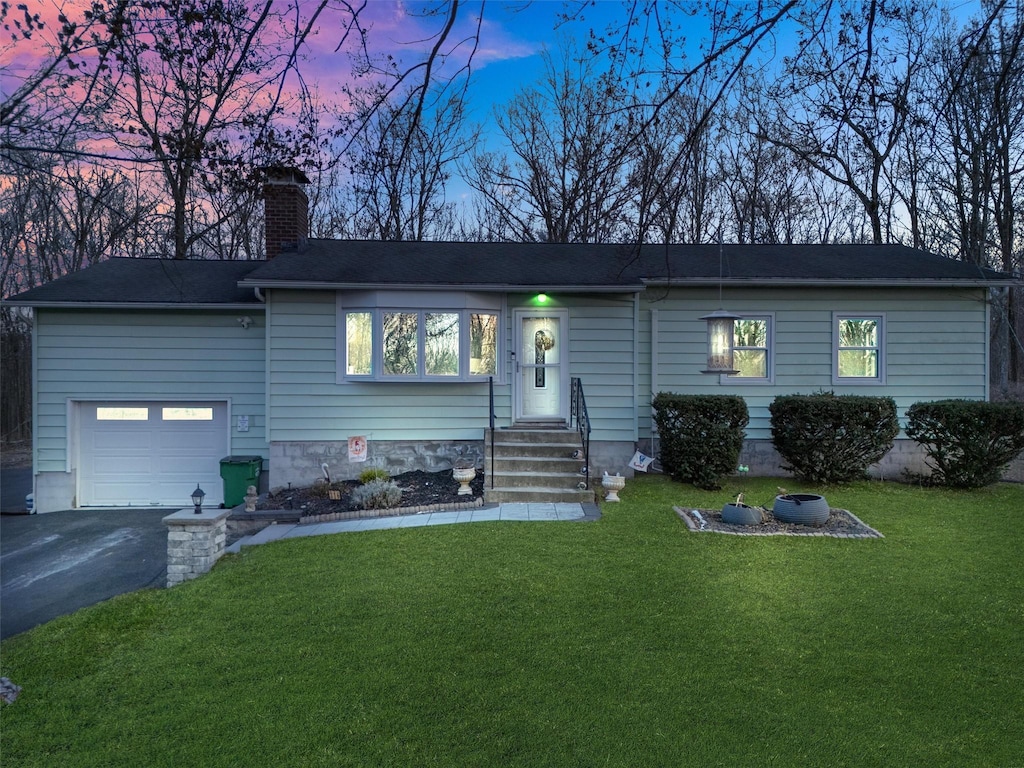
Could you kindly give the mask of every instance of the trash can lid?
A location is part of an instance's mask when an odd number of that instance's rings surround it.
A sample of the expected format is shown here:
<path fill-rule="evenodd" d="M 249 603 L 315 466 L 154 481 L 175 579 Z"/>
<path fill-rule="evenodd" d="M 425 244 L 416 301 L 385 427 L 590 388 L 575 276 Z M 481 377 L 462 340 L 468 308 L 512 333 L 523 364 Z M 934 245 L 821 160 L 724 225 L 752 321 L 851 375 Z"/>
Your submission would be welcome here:
<path fill-rule="evenodd" d="M 243 455 L 236 455 L 234 456 L 226 456 L 220 460 L 220 464 L 231 463 L 248 463 L 257 461 L 262 462 L 263 458 L 257 455 L 251 455 L 247 456 Z"/>

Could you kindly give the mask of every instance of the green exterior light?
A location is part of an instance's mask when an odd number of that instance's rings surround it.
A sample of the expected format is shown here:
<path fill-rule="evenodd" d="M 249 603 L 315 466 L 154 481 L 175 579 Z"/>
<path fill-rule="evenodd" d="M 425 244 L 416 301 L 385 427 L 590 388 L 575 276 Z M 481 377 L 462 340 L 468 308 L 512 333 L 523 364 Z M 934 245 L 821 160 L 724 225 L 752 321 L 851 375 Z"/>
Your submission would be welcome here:
<path fill-rule="evenodd" d="M 539 293 L 536 297 L 536 303 L 541 304 L 546 304 L 549 300 L 548 296 L 544 293 Z"/>

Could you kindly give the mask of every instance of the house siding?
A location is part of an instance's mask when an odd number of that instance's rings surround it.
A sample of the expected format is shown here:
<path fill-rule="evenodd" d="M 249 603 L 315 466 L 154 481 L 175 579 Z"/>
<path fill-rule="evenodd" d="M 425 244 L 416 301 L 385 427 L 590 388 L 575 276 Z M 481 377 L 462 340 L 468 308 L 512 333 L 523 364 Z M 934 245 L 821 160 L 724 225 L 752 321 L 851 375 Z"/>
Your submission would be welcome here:
<path fill-rule="evenodd" d="M 247 331 L 237 322 L 237 312 L 195 311 L 84 311 L 44 309 L 36 312 L 34 336 L 35 352 L 35 473 L 64 472 L 71 462 L 68 454 L 69 432 L 69 400 L 230 400 L 232 415 L 249 415 L 249 432 L 231 431 L 230 449 L 233 454 L 268 456 L 265 432 L 264 338 L 262 314 L 250 314 L 254 322 Z"/>
<path fill-rule="evenodd" d="M 948 398 L 983 399 L 987 398 L 987 335 L 985 291 L 978 289 L 728 289 L 721 301 L 716 289 L 674 289 L 661 300 L 642 299 L 639 359 L 640 388 L 639 429 L 642 438 L 651 437 L 651 392 L 740 394 L 746 399 L 750 414 L 747 439 L 771 439 L 769 404 L 779 395 L 820 391 L 894 397 L 901 420 L 913 402 Z M 773 384 L 736 384 L 702 372 L 706 358 L 706 325 L 699 318 L 723 305 L 739 314 L 774 313 L 775 375 Z M 885 315 L 886 383 L 882 384 L 836 385 L 832 378 L 832 317 L 834 312 Z M 651 340 L 652 309 L 657 323 L 657 340 Z"/>

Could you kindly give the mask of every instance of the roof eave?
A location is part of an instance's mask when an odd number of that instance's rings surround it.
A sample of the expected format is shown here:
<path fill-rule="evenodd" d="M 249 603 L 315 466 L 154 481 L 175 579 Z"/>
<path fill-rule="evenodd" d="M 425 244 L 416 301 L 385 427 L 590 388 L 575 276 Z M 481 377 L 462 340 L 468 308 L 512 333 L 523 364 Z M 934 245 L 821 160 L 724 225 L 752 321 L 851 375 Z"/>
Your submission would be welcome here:
<path fill-rule="evenodd" d="M 699 287 L 725 285 L 753 287 L 937 287 L 961 288 L 1021 286 L 1023 281 L 1010 278 L 1000 279 L 990 279 L 978 278 L 974 279 L 956 278 L 941 279 L 933 278 L 893 278 L 889 279 L 875 278 L 858 279 L 853 278 L 734 278 L 654 278 L 644 279 L 644 285 L 648 287 Z"/>
<path fill-rule="evenodd" d="M 204 302 L 200 303 L 178 302 L 95 302 L 69 301 L 30 301 L 6 300 L 2 303 L 8 306 L 49 309 L 168 309 L 202 310 L 265 311 L 264 305 L 258 302 L 246 303 L 216 303 Z"/>
<path fill-rule="evenodd" d="M 375 283 L 357 283 L 279 280 L 242 280 L 237 284 L 242 288 L 314 290 L 386 290 L 429 291 L 453 291 L 498 292 L 502 293 L 513 292 L 584 293 L 635 293 L 642 292 L 646 286 L 639 284 L 611 285 L 526 285 L 477 283 L 471 284 Z"/>

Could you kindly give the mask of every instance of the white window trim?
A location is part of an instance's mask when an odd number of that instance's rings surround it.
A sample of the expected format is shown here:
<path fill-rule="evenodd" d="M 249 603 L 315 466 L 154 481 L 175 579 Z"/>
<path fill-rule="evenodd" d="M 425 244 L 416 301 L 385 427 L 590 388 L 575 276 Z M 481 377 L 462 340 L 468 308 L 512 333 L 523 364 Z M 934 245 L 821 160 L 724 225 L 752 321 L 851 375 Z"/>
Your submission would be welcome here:
<path fill-rule="evenodd" d="M 495 383 L 503 383 L 502 355 L 504 346 L 504 299 L 503 295 L 454 292 L 423 292 L 367 291 L 363 292 L 338 293 L 336 301 L 336 349 L 337 353 L 336 380 L 337 384 L 359 382 L 471 384 L 485 382 L 493 376 Z M 415 375 L 383 375 L 383 316 L 385 312 L 417 313 L 419 317 L 417 325 L 417 352 L 419 373 Z M 459 375 L 428 375 L 423 368 L 425 333 L 424 317 L 425 313 L 450 313 L 459 315 Z M 470 318 L 471 314 L 489 314 L 497 317 L 495 374 L 470 375 Z M 347 313 L 370 313 L 372 330 L 371 375 L 347 374 Z"/>
<path fill-rule="evenodd" d="M 832 381 L 833 385 L 854 386 L 878 386 L 886 384 L 887 376 L 886 353 L 886 314 L 875 312 L 832 312 Z M 839 377 L 840 325 L 840 320 L 865 319 L 878 320 L 878 368 L 876 377 Z"/>
<path fill-rule="evenodd" d="M 775 327 L 776 321 L 775 312 L 745 312 L 740 314 L 741 319 L 767 319 L 768 323 L 766 344 L 767 348 L 766 353 L 767 377 L 743 377 L 724 374 L 720 376 L 720 382 L 727 385 L 758 386 L 773 385 L 775 381 Z"/>

